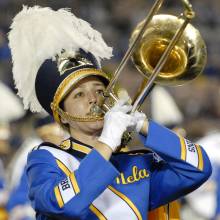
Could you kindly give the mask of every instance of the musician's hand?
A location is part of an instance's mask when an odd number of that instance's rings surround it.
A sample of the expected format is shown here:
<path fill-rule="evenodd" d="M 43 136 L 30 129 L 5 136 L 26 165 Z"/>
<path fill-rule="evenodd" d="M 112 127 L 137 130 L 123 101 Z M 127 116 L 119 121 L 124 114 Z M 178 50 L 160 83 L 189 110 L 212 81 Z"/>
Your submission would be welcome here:
<path fill-rule="evenodd" d="M 145 135 L 147 134 L 148 128 L 148 120 L 145 114 L 137 111 L 133 113 L 130 115 L 134 118 L 135 124 L 135 128 L 136 132 L 138 132 L 139 134 L 139 132 Z"/>
<path fill-rule="evenodd" d="M 104 125 L 102 133 L 98 140 L 103 143 L 104 143 L 110 147 L 114 152 L 118 146 L 120 146 L 123 133 L 125 132 L 128 127 L 131 127 L 136 125 L 136 121 L 134 120 L 134 116 L 127 114 L 131 110 L 132 106 L 126 104 L 126 100 L 119 100 L 114 107 L 105 114 L 104 121 Z"/>

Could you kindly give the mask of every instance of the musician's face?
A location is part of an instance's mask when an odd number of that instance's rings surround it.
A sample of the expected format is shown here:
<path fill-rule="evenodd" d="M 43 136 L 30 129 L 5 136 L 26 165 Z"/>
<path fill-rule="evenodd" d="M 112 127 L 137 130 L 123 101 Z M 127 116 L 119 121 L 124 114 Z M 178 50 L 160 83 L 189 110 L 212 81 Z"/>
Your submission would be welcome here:
<path fill-rule="evenodd" d="M 70 114 L 74 116 L 87 117 L 90 113 L 91 107 L 95 104 L 96 104 L 100 103 L 103 99 L 103 93 L 105 89 L 105 85 L 104 84 L 98 77 L 92 76 L 81 80 L 74 88 L 70 94 L 65 98 L 64 103 L 64 110 Z M 91 134 L 96 133 L 101 131 L 103 126 L 103 121 L 96 121 L 94 122 L 68 122 L 69 126 L 70 124 L 70 129 L 72 129 L 78 132 L 81 132 Z"/>

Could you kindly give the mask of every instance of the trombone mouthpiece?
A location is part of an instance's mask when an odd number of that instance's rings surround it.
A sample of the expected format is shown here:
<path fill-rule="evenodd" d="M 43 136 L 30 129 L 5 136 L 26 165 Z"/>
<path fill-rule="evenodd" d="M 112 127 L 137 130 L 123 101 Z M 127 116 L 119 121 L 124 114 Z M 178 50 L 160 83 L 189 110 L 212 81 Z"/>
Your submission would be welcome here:
<path fill-rule="evenodd" d="M 105 112 L 104 111 L 100 106 L 94 104 L 91 108 L 90 111 L 90 115 L 93 116 L 100 116 L 104 115 Z"/>

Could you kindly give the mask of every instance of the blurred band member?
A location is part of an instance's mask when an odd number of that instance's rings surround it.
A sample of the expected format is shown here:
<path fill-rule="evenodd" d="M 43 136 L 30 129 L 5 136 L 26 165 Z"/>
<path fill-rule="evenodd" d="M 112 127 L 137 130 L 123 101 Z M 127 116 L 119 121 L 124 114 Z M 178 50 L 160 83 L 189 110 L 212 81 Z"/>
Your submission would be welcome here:
<path fill-rule="evenodd" d="M 2 220 L 7 219 L 7 213 L 5 209 L 5 205 L 7 202 L 8 198 L 8 194 L 7 185 L 5 179 L 5 167 L 7 163 L 10 151 L 11 151 L 10 145 L 11 131 L 10 126 L 10 122 L 11 122 L 20 118 L 24 116 L 24 111 L 21 103 L 18 98 L 9 87 L 4 84 L 5 83 L 0 82 L 0 98 L 1 102 L 0 113 L 0 219 Z"/>
<path fill-rule="evenodd" d="M 198 140 L 199 144 L 203 145 L 209 157 L 212 164 L 213 170 L 211 177 L 203 186 L 188 196 L 187 195 L 187 200 L 189 204 L 193 211 L 197 214 L 199 220 L 200 219 L 205 219 L 203 220 L 210 219 L 219 220 L 220 210 L 220 187 L 219 183 L 220 177 L 220 147 L 219 149 L 220 141 L 220 132 L 218 131 L 210 131 L 203 137 Z M 207 203 L 208 205 L 209 208 L 207 208 Z"/>

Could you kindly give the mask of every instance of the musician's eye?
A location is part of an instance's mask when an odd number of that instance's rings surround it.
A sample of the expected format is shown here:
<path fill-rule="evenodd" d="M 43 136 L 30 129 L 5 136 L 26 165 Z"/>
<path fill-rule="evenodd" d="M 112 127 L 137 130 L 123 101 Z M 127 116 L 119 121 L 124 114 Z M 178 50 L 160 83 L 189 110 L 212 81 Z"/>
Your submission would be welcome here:
<path fill-rule="evenodd" d="M 96 92 L 96 94 L 101 95 L 103 96 L 104 94 L 104 90 L 102 89 L 98 89 Z"/>
<path fill-rule="evenodd" d="M 74 100 L 76 98 L 80 98 L 84 96 L 84 93 L 83 92 L 79 92 L 74 95 Z"/>

